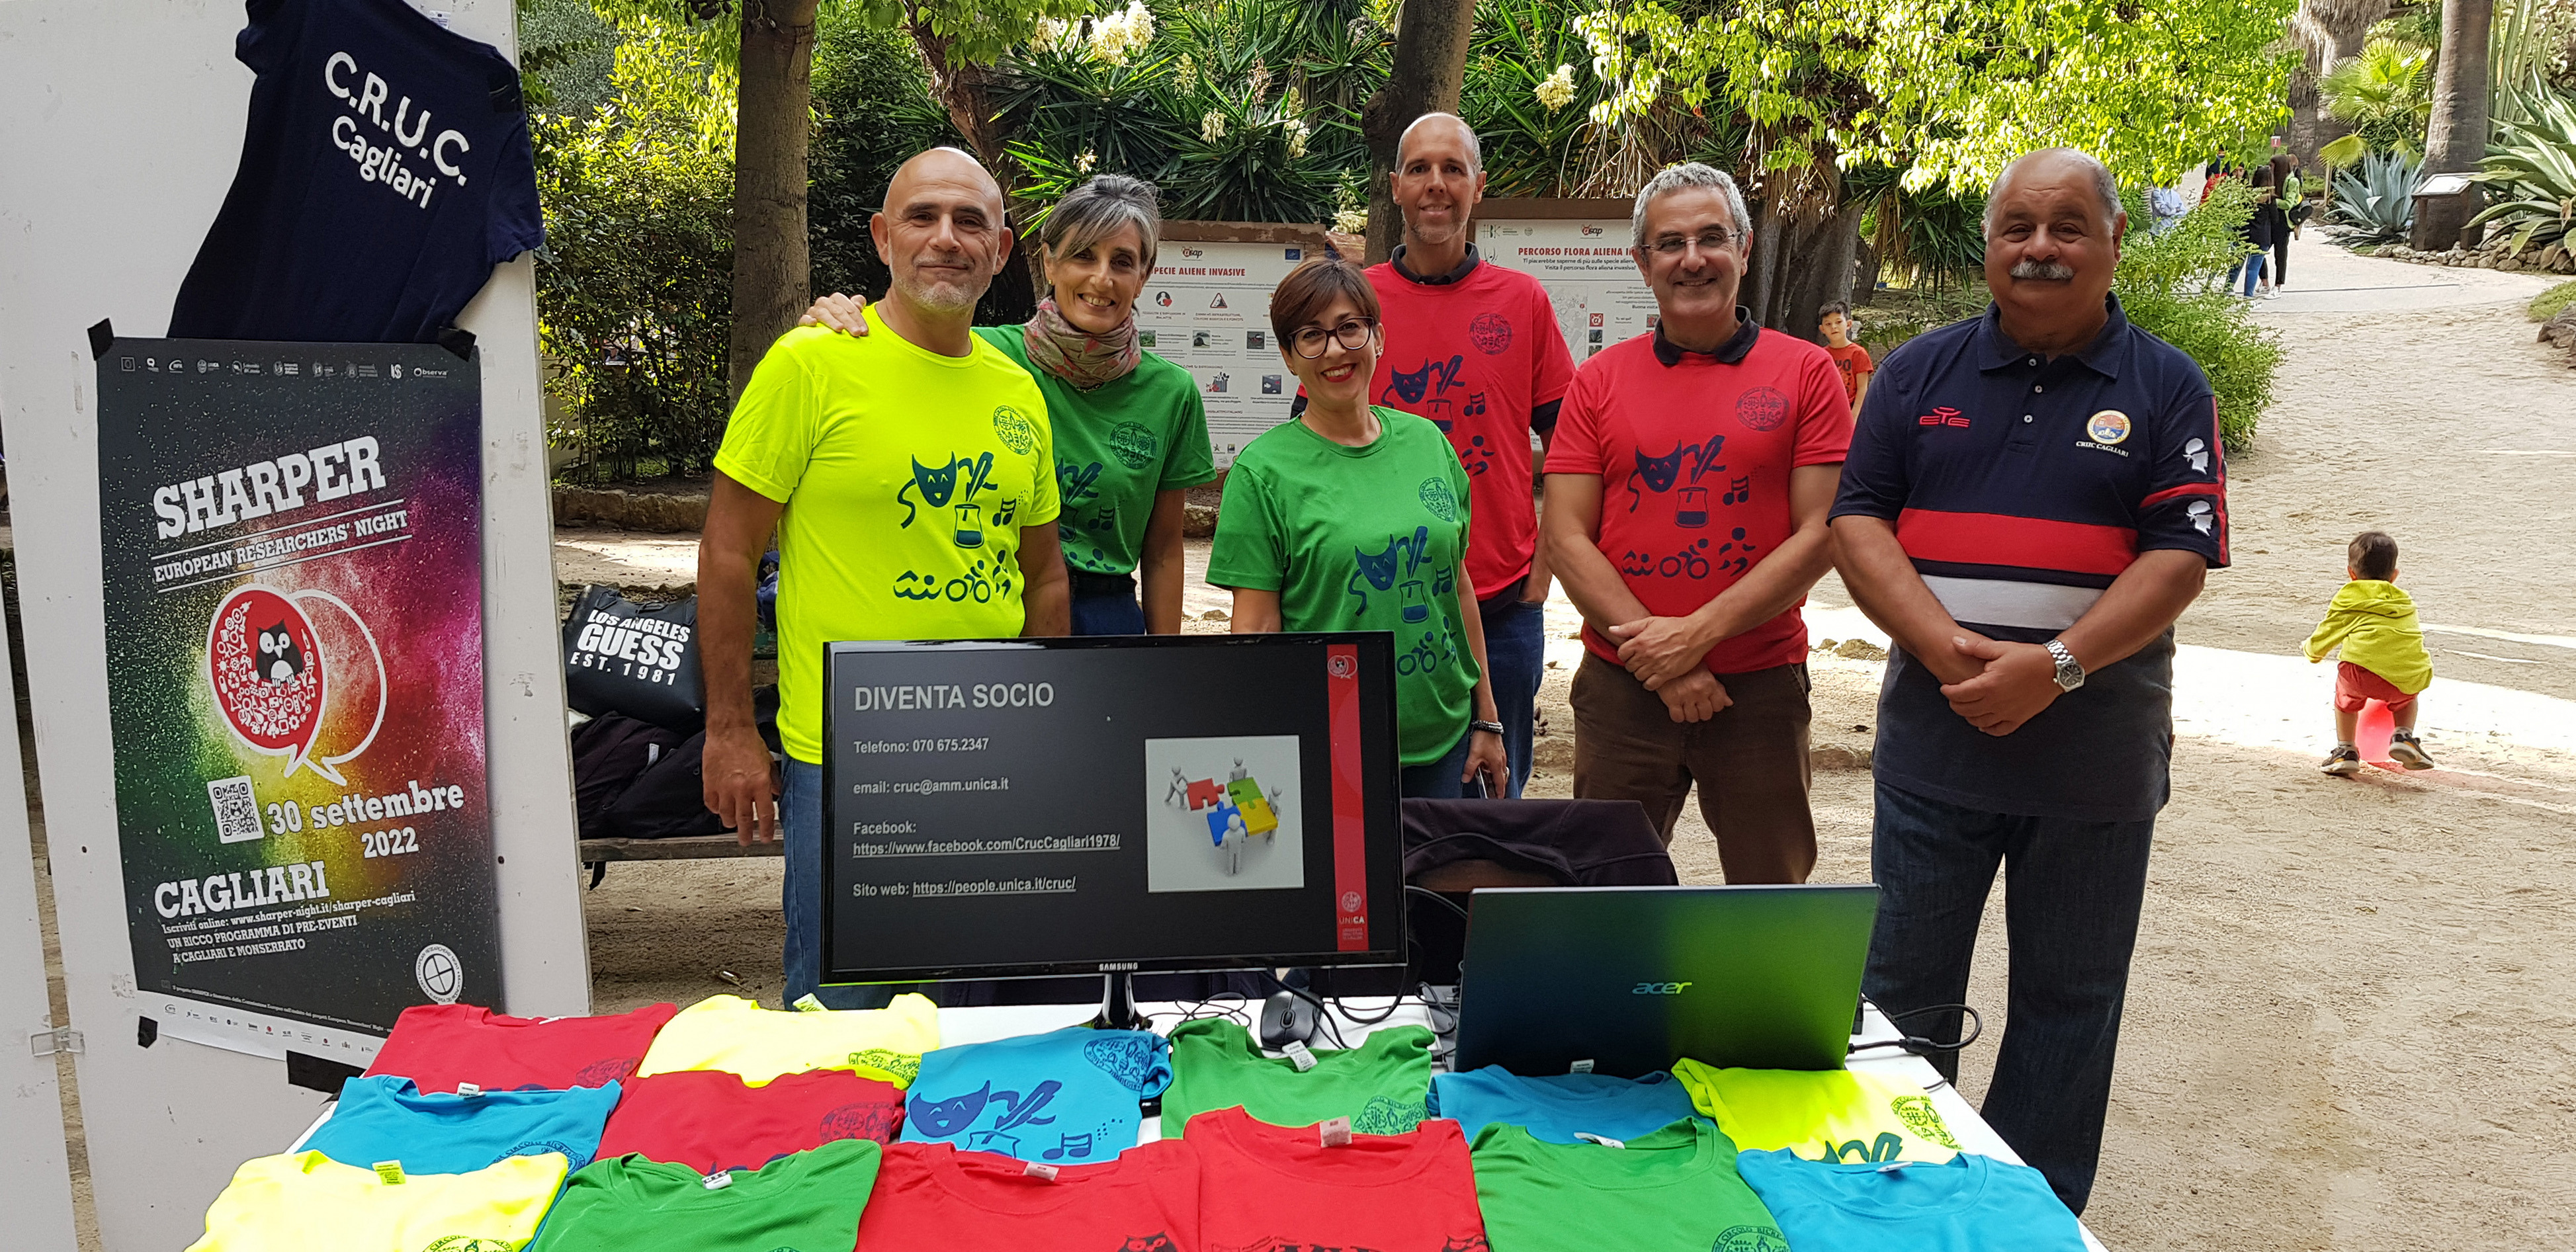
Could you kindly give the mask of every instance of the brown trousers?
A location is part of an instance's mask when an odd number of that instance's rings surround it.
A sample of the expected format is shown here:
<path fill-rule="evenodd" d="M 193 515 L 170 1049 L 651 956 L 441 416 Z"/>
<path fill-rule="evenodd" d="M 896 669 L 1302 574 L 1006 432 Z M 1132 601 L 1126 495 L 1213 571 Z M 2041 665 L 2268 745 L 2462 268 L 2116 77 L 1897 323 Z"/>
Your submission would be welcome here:
<path fill-rule="evenodd" d="M 1729 884 L 1804 883 L 1816 864 L 1817 848 L 1809 799 L 1810 684 L 1804 663 L 1718 677 L 1733 703 L 1705 722 L 1676 723 L 1661 698 L 1618 665 L 1587 652 L 1572 684 L 1571 701 L 1575 722 L 1574 796 L 1585 799 L 1631 799 L 1641 802 L 1668 847 L 1682 806 L 1696 781 L 1701 812 L 1717 840 L 1724 877 Z"/>

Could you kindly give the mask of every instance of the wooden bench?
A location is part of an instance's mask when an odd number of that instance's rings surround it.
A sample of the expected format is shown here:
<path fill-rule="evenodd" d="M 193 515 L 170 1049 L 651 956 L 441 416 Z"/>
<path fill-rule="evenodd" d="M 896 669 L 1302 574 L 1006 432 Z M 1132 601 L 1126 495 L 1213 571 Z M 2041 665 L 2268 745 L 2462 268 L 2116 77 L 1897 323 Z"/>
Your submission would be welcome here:
<path fill-rule="evenodd" d="M 579 860 L 591 869 L 590 886 L 595 888 L 604 877 L 606 866 L 611 861 L 656 861 L 742 857 L 775 857 L 783 855 L 783 844 L 775 840 L 743 845 L 732 833 L 723 835 L 658 839 L 587 839 L 579 841 Z"/>

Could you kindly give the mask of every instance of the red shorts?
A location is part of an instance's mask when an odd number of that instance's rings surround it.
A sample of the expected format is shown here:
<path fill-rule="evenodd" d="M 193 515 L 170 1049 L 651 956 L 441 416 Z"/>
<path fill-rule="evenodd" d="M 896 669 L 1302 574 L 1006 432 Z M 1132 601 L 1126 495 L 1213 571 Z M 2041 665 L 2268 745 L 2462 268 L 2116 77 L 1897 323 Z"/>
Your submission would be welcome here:
<path fill-rule="evenodd" d="M 2339 661 L 2333 707 L 2341 712 L 2359 712 L 2367 700 L 2376 700 L 2387 706 L 2393 714 L 2403 712 L 2416 701 L 2417 695 L 2403 692 L 2381 676 L 2355 663 Z"/>

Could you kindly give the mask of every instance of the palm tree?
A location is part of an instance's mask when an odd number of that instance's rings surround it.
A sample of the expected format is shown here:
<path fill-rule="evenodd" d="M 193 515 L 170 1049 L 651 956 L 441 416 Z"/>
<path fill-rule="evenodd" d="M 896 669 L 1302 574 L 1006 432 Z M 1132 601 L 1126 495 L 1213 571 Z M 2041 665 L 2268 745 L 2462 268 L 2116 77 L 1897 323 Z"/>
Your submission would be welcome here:
<path fill-rule="evenodd" d="M 2290 21 L 2289 39 L 2305 53 L 2302 66 L 2293 74 L 2289 97 L 2293 112 L 2289 140 L 2290 150 L 2305 160 L 2350 129 L 2320 112 L 2319 85 L 2339 64 L 2361 54 L 2370 27 L 2387 16 L 2392 6 L 2389 0 L 2301 0 Z"/>
<path fill-rule="evenodd" d="M 2487 149 L 2490 105 L 2488 75 L 2494 0 L 2443 0 L 2441 46 L 2438 57 L 2424 171 L 2427 175 L 2476 172 Z M 2478 198 L 2473 186 L 2468 194 L 2418 197 L 2411 246 L 2421 250 L 2445 250 L 2462 241 L 2463 228 L 2476 211 Z"/>
<path fill-rule="evenodd" d="M 2420 159 L 2430 114 L 2429 51 L 2411 44 L 2384 38 L 2371 40 L 2357 57 L 2344 60 L 2325 75 L 2318 88 L 2324 116 L 2349 129 L 2349 134 L 2319 150 L 2333 166 L 2354 164 L 2363 152 L 2398 153 L 2412 161 Z"/>

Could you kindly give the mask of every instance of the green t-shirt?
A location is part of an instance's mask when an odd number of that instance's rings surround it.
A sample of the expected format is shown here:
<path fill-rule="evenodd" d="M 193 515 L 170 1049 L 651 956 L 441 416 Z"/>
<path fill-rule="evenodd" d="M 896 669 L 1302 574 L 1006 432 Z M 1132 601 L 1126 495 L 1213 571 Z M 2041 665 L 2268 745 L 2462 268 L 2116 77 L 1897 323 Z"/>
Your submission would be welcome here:
<path fill-rule="evenodd" d="M 1520 1127 L 1492 1122 L 1475 1137 L 1471 1157 L 1491 1252 L 1589 1252 L 1610 1247 L 1629 1252 L 1788 1252 L 1788 1243 L 1769 1212 L 1735 1170 L 1736 1146 L 1708 1122 L 1692 1117 L 1616 1146 L 1591 1142 L 1560 1144 L 1541 1142 Z"/>
<path fill-rule="evenodd" d="M 966 357 L 947 357 L 916 347 L 886 327 L 871 305 L 868 336 L 851 338 L 815 326 L 788 331 L 767 352 L 736 405 L 714 465 L 739 483 L 786 506 L 779 528 L 780 731 L 787 754 L 808 764 L 821 762 L 821 663 L 824 644 L 847 640 L 957 639 L 1017 636 L 1024 624 L 1018 541 L 1020 527 L 1055 521 L 1059 508 L 1045 399 L 1027 371 L 979 337 Z"/>
<path fill-rule="evenodd" d="M 1026 368 L 1043 391 L 1049 413 L 1063 514 L 1060 528 L 1065 556 L 1071 568 L 1111 575 L 1132 573 L 1141 561 L 1143 540 L 1157 492 L 1199 486 L 1216 478 L 1203 403 L 1193 377 L 1186 370 L 1148 351 L 1129 375 L 1086 392 L 1031 364 L 1024 347 L 1025 325 L 978 328 L 976 333 Z"/>
<path fill-rule="evenodd" d="M 1405 766 L 1441 760 L 1467 731 L 1479 672 L 1463 624 L 1458 572 L 1469 530 L 1468 478 L 1445 434 L 1424 418 L 1379 407 L 1382 435 L 1366 447 L 1340 446 L 1293 419 L 1259 436 L 1242 450 L 1228 475 L 1207 576 L 1216 587 L 1278 591 L 1285 631 L 1389 631 L 1395 635 L 1400 757 Z"/>
<path fill-rule="evenodd" d="M 757 1170 L 733 1170 L 728 1185 L 710 1190 L 701 1174 L 687 1165 L 655 1162 L 635 1153 L 598 1160 L 573 1175 L 528 1252 L 644 1252 L 649 1249 L 742 1249 L 751 1252 L 847 1252 L 854 1245 L 861 1213 L 880 1167 L 880 1144 L 868 1139 L 843 1139 L 776 1158 Z"/>
<path fill-rule="evenodd" d="M 1263 1056 L 1244 1027 L 1225 1018 L 1187 1020 L 1170 1031 L 1172 1084 L 1162 1097 L 1161 1127 L 1164 1138 L 1182 1137 L 1191 1116 L 1240 1105 L 1255 1119 L 1281 1126 L 1305 1126 L 1347 1115 L 1356 1133 L 1397 1134 L 1413 1131 L 1425 1116 L 1430 1082 L 1432 1032 L 1413 1025 L 1377 1030 L 1352 1050 L 1313 1049 L 1314 1068 L 1300 1072 L 1291 1059 Z"/>
<path fill-rule="evenodd" d="M 1788 1150 L 1805 1159 L 1864 1164 L 1903 1160 L 1937 1163 L 1949 1161 L 1960 1149 L 1927 1093 L 1913 1084 L 1872 1073 L 1843 1070 L 1809 1071 L 1718 1068 L 1688 1058 L 1675 1064 L 1672 1071 L 1690 1093 L 1695 1108 L 1710 1117 L 1744 1151 Z"/>

